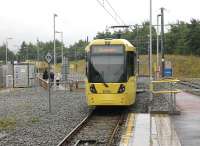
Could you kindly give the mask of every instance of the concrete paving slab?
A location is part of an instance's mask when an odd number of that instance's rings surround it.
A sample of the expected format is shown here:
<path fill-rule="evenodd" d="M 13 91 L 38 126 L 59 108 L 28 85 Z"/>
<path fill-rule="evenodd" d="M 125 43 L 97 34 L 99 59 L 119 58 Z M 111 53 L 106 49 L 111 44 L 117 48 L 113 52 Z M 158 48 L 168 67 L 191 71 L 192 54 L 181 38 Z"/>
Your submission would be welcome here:
<path fill-rule="evenodd" d="M 181 142 L 182 146 L 200 146 L 200 97 L 189 93 L 184 92 L 180 92 L 182 93 L 177 94 L 177 105 L 181 111 L 181 115 L 177 116 L 172 116 L 172 119 L 174 123 L 175 127 L 176 130 Z"/>
<path fill-rule="evenodd" d="M 125 127 L 126 130 L 123 133 L 122 138 L 121 136 L 120 146 L 181 146 L 180 142 L 170 118 L 169 115 L 165 114 L 152 114 L 154 115 L 146 114 L 142 114 L 130 113 L 128 116 Z"/>
<path fill-rule="evenodd" d="M 153 141 L 153 142 L 157 140 L 157 142 L 152 144 L 152 146 L 181 146 L 181 144 L 178 136 L 177 135 L 176 130 L 175 132 L 174 126 L 171 120 L 169 115 L 165 114 L 156 114 L 152 116 L 152 123 L 155 123 L 155 126 L 152 126 L 152 129 L 156 128 L 156 134 L 155 136 L 152 136 L 152 138 L 154 137 L 157 139 Z M 153 135 L 153 133 L 151 134 Z"/>
<path fill-rule="evenodd" d="M 120 143 L 120 146 L 149 146 L 150 144 L 150 125 L 149 123 L 150 119 L 150 115 L 148 114 L 138 114 L 130 113 L 127 120 L 126 126 L 126 130 L 125 130 Z"/>

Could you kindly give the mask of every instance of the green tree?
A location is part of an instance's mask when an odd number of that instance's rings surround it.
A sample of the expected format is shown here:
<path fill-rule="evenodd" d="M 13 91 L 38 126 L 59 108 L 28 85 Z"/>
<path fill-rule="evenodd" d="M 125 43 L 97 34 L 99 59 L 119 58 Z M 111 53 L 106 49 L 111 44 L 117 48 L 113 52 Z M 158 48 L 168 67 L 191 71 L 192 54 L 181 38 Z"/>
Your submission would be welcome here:
<path fill-rule="evenodd" d="M 189 45 L 191 54 L 198 55 L 200 55 L 200 21 L 198 20 L 192 19 L 191 22 L 192 23 L 187 25 L 189 29 L 189 30 L 187 34 L 187 38 L 188 44 Z"/>
<path fill-rule="evenodd" d="M 4 43 L 1 47 L 0 45 L 0 61 L 3 63 L 7 62 L 5 61 L 6 59 L 6 46 Z M 15 59 L 15 55 L 12 51 L 8 49 L 7 52 L 8 59 L 7 57 L 8 61 L 9 61 L 13 62 Z"/>
<path fill-rule="evenodd" d="M 165 49 L 165 53 L 172 54 L 172 53 L 179 54 L 190 54 L 190 52 L 187 40 L 187 35 L 189 30 L 188 28 L 188 24 L 186 23 L 181 21 L 179 24 L 180 25 L 171 25 L 171 28 L 169 32 L 167 32 L 165 36 L 166 36 Z"/>

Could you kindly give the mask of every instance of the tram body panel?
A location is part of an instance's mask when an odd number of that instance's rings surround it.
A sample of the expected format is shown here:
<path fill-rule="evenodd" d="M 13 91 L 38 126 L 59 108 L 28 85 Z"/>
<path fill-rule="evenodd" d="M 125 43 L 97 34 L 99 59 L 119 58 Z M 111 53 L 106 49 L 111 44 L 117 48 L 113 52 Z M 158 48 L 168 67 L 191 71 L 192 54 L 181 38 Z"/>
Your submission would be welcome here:
<path fill-rule="evenodd" d="M 136 93 L 136 86 L 137 88 L 136 80 L 137 78 L 135 68 L 136 70 L 136 61 L 135 63 L 136 56 L 133 57 L 136 53 L 136 48 L 131 45 L 127 40 L 120 39 L 108 40 L 101 39 L 99 40 L 94 40 L 87 46 L 85 50 L 87 54 L 86 66 L 86 70 L 87 78 L 85 82 L 86 88 L 86 98 L 88 106 L 115 105 L 122 106 L 126 105 L 130 105 L 135 103 Z M 127 57 L 132 55 L 133 58 Z"/>

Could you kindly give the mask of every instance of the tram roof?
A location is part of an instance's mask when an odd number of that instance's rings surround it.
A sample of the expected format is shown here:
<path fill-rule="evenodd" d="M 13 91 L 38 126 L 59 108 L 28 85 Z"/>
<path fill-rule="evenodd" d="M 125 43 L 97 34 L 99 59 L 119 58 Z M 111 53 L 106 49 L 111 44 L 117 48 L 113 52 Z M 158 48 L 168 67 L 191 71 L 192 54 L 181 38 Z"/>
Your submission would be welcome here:
<path fill-rule="evenodd" d="M 136 48 L 128 41 L 124 39 L 97 39 L 92 41 L 91 41 L 89 45 L 87 46 L 85 50 L 88 51 L 89 51 L 89 47 L 92 45 L 107 45 L 105 44 L 114 45 L 125 45 L 126 47 L 126 51 L 136 51 Z"/>

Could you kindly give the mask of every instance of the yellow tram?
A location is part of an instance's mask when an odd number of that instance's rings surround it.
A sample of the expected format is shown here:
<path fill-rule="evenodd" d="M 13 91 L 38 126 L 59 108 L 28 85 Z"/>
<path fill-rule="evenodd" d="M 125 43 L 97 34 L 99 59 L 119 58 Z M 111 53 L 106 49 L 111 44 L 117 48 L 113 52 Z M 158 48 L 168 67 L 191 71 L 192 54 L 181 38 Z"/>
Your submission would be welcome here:
<path fill-rule="evenodd" d="M 124 39 L 98 39 L 93 41 L 85 48 L 86 54 L 86 77 L 87 75 L 86 82 L 86 98 L 88 106 L 95 106 L 114 105 L 121 106 L 134 104 L 136 96 L 136 88 L 137 84 L 136 81 L 137 77 L 136 72 L 136 49 L 131 43 Z"/>

